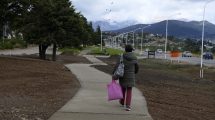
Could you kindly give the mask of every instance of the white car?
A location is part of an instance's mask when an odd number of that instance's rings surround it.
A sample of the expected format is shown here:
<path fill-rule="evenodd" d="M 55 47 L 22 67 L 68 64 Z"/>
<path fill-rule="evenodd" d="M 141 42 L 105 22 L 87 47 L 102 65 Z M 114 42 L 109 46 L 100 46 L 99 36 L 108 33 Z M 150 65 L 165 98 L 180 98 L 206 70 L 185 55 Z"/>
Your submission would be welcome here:
<path fill-rule="evenodd" d="M 157 53 L 161 53 L 159 54 L 163 53 L 163 50 L 162 49 L 157 49 Z"/>
<path fill-rule="evenodd" d="M 192 57 L 192 53 L 189 51 L 185 51 L 182 53 L 182 57 Z"/>

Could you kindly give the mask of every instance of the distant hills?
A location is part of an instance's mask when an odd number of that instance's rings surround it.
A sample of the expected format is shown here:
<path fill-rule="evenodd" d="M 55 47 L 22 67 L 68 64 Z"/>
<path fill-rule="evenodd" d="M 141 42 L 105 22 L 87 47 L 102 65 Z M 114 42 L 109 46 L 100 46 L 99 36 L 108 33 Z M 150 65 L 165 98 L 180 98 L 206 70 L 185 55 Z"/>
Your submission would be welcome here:
<path fill-rule="evenodd" d="M 116 30 L 127 27 L 131 25 L 134 25 L 138 23 L 137 21 L 126 21 L 122 22 L 110 21 L 97 21 L 93 22 L 93 28 L 96 29 L 98 25 L 99 26 L 100 26 L 103 31 L 107 31 Z"/>
<path fill-rule="evenodd" d="M 202 35 L 202 21 L 192 21 L 188 22 L 176 20 L 169 20 L 168 29 L 168 35 L 171 35 L 176 37 L 185 38 L 192 38 L 201 39 Z M 144 29 L 144 33 L 145 32 L 156 34 L 160 34 L 165 35 L 166 33 L 166 21 L 162 21 L 157 23 L 151 24 L 151 26 L 149 27 Z M 211 39 L 215 40 L 215 25 L 207 21 L 205 21 L 205 38 L 210 39 Z M 127 26 L 129 27 L 124 27 L 120 29 L 118 29 L 119 27 L 116 29 L 113 28 L 112 30 L 110 29 L 106 31 L 108 31 L 117 33 L 121 33 L 130 31 L 141 27 L 147 26 L 149 24 L 134 24 L 136 25 Z M 140 32 L 142 30 L 140 30 L 136 32 Z M 117 25 L 120 26 L 120 25 L 121 24 Z"/>

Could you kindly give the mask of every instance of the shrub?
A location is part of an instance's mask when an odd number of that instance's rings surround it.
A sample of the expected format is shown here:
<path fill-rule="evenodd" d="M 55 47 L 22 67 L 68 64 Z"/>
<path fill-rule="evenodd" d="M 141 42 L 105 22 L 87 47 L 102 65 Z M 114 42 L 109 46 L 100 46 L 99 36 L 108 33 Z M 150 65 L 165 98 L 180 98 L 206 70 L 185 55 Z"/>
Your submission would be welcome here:
<path fill-rule="evenodd" d="M 27 43 L 21 39 L 11 38 L 13 39 L 5 39 L 3 44 L 3 40 L 1 40 L 0 47 L 0 49 L 6 49 L 21 48 L 26 48 L 27 47 Z"/>

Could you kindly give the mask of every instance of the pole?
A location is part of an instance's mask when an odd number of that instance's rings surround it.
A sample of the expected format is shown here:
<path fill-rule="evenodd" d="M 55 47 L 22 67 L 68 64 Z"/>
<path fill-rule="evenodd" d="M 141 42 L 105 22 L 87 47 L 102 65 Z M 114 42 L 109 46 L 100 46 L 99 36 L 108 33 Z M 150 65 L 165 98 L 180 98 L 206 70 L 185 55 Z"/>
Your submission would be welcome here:
<path fill-rule="evenodd" d="M 204 47 L 203 49 L 204 43 L 203 44 L 204 38 L 204 33 L 205 19 L 205 10 L 207 3 L 204 7 L 203 16 L 203 20 L 202 33 L 202 39 L 201 52 L 201 64 L 200 68 L 201 66 L 200 71 L 200 78 L 203 78 L 203 51 Z"/>
<path fill-rule="evenodd" d="M 112 41 L 110 37 L 109 39 L 109 44 L 110 48 L 112 44 Z"/>
<path fill-rule="evenodd" d="M 134 45 L 134 30 L 133 33 L 133 48 L 135 48 Z"/>
<path fill-rule="evenodd" d="M 3 45 L 4 43 L 4 32 L 5 28 L 3 24 L 3 31 L 2 35 Z"/>
<path fill-rule="evenodd" d="M 124 35 L 122 33 L 122 39 L 121 44 L 124 44 Z"/>
<path fill-rule="evenodd" d="M 167 39 L 168 35 L 168 18 L 166 21 L 166 34 L 165 47 L 165 59 L 167 59 L 167 41 L 168 37 Z"/>
<path fill-rule="evenodd" d="M 112 36 L 111 41 L 111 45 L 113 49 L 114 42 L 114 38 Z"/>
<path fill-rule="evenodd" d="M 142 33 L 141 44 L 141 53 L 142 53 L 143 41 L 143 29 L 144 29 L 151 26 L 152 25 L 147 25 L 147 26 L 140 28 L 142 29 Z"/>
<path fill-rule="evenodd" d="M 177 14 L 172 15 L 167 18 L 166 23 L 166 34 L 165 47 L 165 59 L 167 59 L 167 46 L 168 32 L 168 19 L 173 16 L 178 15 L 182 14 L 181 13 L 177 13 Z"/>
<path fill-rule="evenodd" d="M 142 50 L 143 40 L 143 29 L 142 27 L 142 32 L 141 45 L 141 52 L 142 54 Z"/>
<path fill-rule="evenodd" d="M 142 28 L 138 28 L 132 31 L 133 33 L 133 48 L 135 48 L 134 44 L 135 46 L 134 42 L 135 44 L 134 40 L 135 42 L 134 35 L 135 31 L 140 30 L 138 29 L 143 29 L 148 27 L 152 25 L 148 25 L 148 26 Z"/>
<path fill-rule="evenodd" d="M 118 47 L 117 46 L 117 40 L 115 36 L 114 38 L 114 48 Z"/>
<path fill-rule="evenodd" d="M 211 2 L 215 0 L 209 0 L 211 1 L 207 1 L 204 6 L 203 13 L 203 20 L 202 33 L 202 39 L 201 52 L 201 60 L 200 73 L 200 78 L 203 78 L 204 71 L 203 68 L 203 59 L 204 45 L 204 37 L 205 23 L 205 16 L 206 6 Z"/>
<path fill-rule="evenodd" d="M 128 38 L 128 34 L 127 32 L 126 41 L 126 46 L 127 44 Z"/>
<path fill-rule="evenodd" d="M 103 45 L 102 36 L 102 30 L 101 33 L 101 52 L 102 50 L 102 45 L 103 47 L 102 43 Z"/>

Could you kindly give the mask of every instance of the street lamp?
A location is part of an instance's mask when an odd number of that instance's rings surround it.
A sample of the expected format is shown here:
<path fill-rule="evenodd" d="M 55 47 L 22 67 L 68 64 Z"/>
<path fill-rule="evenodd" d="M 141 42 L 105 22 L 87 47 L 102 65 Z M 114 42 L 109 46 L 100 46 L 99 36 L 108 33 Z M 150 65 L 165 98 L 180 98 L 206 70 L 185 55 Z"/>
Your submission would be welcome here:
<path fill-rule="evenodd" d="M 133 48 L 135 48 L 134 44 L 135 38 L 134 40 L 134 35 L 135 31 L 139 30 L 140 29 L 142 28 L 138 28 L 132 31 L 133 33 Z"/>
<path fill-rule="evenodd" d="M 165 47 L 165 60 L 167 56 L 166 50 L 167 52 L 167 41 L 168 37 L 167 39 L 168 33 L 168 18 L 166 21 L 166 34 Z"/>
<path fill-rule="evenodd" d="M 168 19 L 171 17 L 178 15 L 182 14 L 181 13 L 177 13 L 177 14 L 172 15 L 167 18 L 166 23 L 166 34 L 165 47 L 165 60 L 167 57 L 167 52 L 166 54 L 167 50 L 167 46 L 168 32 Z"/>
<path fill-rule="evenodd" d="M 5 31 L 5 27 L 3 23 L 3 30 L 2 33 L 3 31 L 2 35 L 3 39 L 2 37 L 3 43 L 4 45 L 4 41 Z"/>
<path fill-rule="evenodd" d="M 203 53 L 204 49 L 203 51 L 204 42 L 203 44 L 204 39 L 204 35 L 205 23 L 205 13 L 207 5 L 211 2 L 215 1 L 215 0 L 209 0 L 211 1 L 207 1 L 204 6 L 203 15 L 203 20 L 202 33 L 202 40 L 201 53 L 201 63 L 200 74 L 200 78 L 203 78 Z"/>
<path fill-rule="evenodd" d="M 102 47 L 102 29 L 101 32 L 101 52 L 103 48 Z"/>
<path fill-rule="evenodd" d="M 124 35 L 127 34 L 125 39 L 125 43 L 127 46 L 128 37 L 128 33 L 130 32 L 126 32 L 119 35 L 122 35 L 123 40 L 124 39 Z"/>
<path fill-rule="evenodd" d="M 124 34 L 123 32 L 123 37 L 126 33 L 127 34 L 126 37 L 125 43 L 127 46 L 128 42 L 128 34 L 131 32 L 125 32 Z"/>
<path fill-rule="evenodd" d="M 142 54 L 142 50 L 143 38 L 143 29 L 144 29 L 151 26 L 152 25 L 148 25 L 144 27 L 142 27 L 142 32 L 141 45 L 141 52 Z"/>
<path fill-rule="evenodd" d="M 130 32 L 126 32 L 121 34 L 119 34 L 123 36 L 124 39 L 124 35 L 127 34 L 126 37 L 125 43 L 127 46 L 128 42 L 128 34 L 134 31 L 128 31 Z"/>
<path fill-rule="evenodd" d="M 127 46 L 128 38 L 128 34 L 127 32 L 126 39 L 126 44 Z"/>

